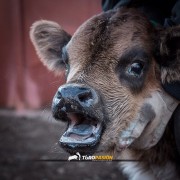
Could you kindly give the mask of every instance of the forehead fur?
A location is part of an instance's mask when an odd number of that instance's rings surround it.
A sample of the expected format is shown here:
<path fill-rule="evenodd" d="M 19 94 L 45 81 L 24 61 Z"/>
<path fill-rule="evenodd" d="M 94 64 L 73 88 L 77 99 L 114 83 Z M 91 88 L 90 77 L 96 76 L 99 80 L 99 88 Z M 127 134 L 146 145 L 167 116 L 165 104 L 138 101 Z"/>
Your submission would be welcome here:
<path fill-rule="evenodd" d="M 101 59 L 109 57 L 109 59 L 115 56 L 118 58 L 119 55 L 131 46 L 140 47 L 147 50 L 147 51 L 151 51 L 152 47 L 153 47 L 151 37 L 152 39 L 154 29 L 147 19 L 139 12 L 133 9 L 127 9 L 121 9 L 109 11 L 93 17 L 82 25 L 76 32 L 73 37 L 69 46 L 70 52 L 72 52 L 74 57 L 78 57 L 78 61 L 82 61 L 79 55 L 82 57 L 86 57 L 86 63 L 89 58 L 92 64 L 98 61 L 96 59 Z"/>

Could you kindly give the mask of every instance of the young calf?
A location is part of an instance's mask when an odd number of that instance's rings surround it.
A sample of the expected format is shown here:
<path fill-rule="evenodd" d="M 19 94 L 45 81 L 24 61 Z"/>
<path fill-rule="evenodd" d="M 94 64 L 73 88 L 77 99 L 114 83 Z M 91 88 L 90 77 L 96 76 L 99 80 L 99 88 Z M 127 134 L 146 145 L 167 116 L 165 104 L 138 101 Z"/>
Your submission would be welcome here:
<path fill-rule="evenodd" d="M 61 146 L 71 153 L 90 154 L 98 153 L 111 154 L 116 159 L 140 160 L 132 162 L 121 162 L 121 166 L 124 172 L 132 179 L 178 179 L 178 172 L 175 157 L 176 150 L 171 129 L 171 123 L 167 124 L 173 112 L 179 103 L 164 92 L 161 86 L 161 82 L 180 80 L 179 51 L 180 27 L 175 27 L 165 30 L 156 30 L 142 14 L 133 9 L 120 9 L 106 12 L 93 17 L 84 23 L 76 32 L 72 37 L 61 28 L 58 24 L 48 21 L 39 21 L 34 23 L 30 33 L 31 39 L 41 60 L 49 69 L 57 73 L 63 73 L 66 68 L 67 83 L 59 88 L 53 100 L 52 109 L 55 118 L 68 122 L 68 126 L 66 131 L 60 139 Z"/>

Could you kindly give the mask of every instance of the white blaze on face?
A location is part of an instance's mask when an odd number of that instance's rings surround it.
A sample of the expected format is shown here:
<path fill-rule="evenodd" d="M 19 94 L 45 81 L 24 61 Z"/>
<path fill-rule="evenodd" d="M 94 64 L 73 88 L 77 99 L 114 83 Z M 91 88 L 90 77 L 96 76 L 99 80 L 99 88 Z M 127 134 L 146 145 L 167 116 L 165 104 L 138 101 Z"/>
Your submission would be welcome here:
<path fill-rule="evenodd" d="M 160 91 L 156 91 L 151 94 L 151 97 L 147 98 L 144 103 L 143 106 L 138 114 L 138 117 L 130 123 L 128 127 L 120 133 L 119 142 L 119 148 L 123 148 L 127 147 L 133 143 L 133 147 L 137 148 L 138 149 L 148 149 L 157 144 L 163 134 L 167 124 L 171 117 L 175 109 L 178 105 L 178 101 L 177 101 L 166 93 Z"/>

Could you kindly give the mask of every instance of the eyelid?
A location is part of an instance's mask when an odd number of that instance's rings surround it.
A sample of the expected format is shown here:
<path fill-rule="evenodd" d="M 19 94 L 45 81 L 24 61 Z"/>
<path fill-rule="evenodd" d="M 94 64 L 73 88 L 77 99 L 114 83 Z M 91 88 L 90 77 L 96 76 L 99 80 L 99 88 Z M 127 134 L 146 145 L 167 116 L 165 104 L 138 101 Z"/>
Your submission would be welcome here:
<path fill-rule="evenodd" d="M 144 65 L 146 61 L 144 59 L 138 58 L 134 58 L 131 64 L 136 63 L 140 63 Z"/>

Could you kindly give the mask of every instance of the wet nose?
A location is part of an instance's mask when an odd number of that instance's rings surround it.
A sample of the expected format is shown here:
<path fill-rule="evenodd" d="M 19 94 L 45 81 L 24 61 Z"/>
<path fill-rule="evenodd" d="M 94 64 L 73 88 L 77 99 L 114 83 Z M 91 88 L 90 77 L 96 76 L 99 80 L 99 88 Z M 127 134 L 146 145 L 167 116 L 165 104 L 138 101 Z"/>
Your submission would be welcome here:
<path fill-rule="evenodd" d="M 89 87 L 86 87 L 82 85 L 72 84 L 66 84 L 68 85 L 64 85 L 59 88 L 53 100 L 53 102 L 54 106 L 58 106 L 61 108 L 66 108 L 70 109 L 75 104 L 80 107 L 83 108 L 88 108 L 96 104 L 97 104 L 98 100 L 98 96 L 95 90 Z"/>

